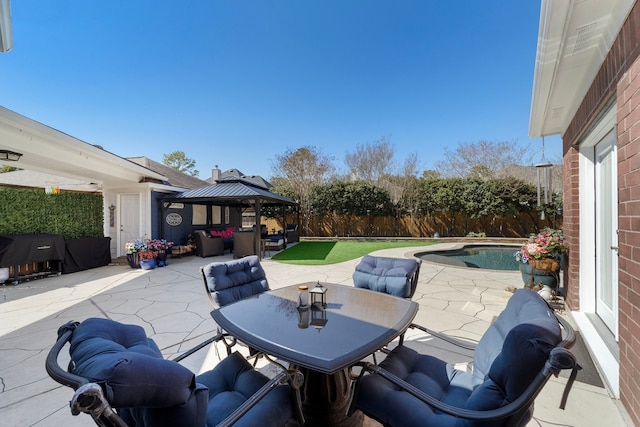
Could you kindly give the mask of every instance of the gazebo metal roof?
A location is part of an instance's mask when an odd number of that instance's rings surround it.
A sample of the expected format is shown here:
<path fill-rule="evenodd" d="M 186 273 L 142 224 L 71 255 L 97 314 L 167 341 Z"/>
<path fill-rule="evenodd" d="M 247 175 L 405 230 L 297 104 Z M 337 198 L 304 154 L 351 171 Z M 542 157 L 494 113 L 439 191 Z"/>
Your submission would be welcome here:
<path fill-rule="evenodd" d="M 219 180 L 214 184 L 194 189 L 170 196 L 165 198 L 166 201 L 199 204 L 210 204 L 226 206 L 241 206 L 249 204 L 255 204 L 257 200 L 262 205 L 297 205 L 297 202 L 286 197 L 271 192 L 246 179 L 233 177 L 223 179 Z"/>

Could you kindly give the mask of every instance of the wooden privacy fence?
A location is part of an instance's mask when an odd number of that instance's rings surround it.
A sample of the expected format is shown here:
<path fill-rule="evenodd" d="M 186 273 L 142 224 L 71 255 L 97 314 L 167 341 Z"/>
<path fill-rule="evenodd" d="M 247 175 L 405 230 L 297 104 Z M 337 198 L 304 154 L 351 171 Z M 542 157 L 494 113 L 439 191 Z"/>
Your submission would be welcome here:
<path fill-rule="evenodd" d="M 561 228 L 562 224 L 562 216 L 548 216 L 542 221 L 538 212 L 532 210 L 515 216 L 501 217 L 485 217 L 477 219 L 472 219 L 460 214 L 452 214 L 448 212 L 439 212 L 428 215 L 416 215 L 384 216 L 368 215 L 362 216 L 338 214 L 318 215 L 311 215 L 287 216 L 287 224 L 298 223 L 301 237 L 432 237 L 437 233 L 441 237 L 455 237 L 466 236 L 472 233 L 483 233 L 488 237 L 526 237 L 532 233 L 536 233 L 544 227 Z M 269 231 L 284 229 L 281 220 L 270 219 L 266 221 Z"/>

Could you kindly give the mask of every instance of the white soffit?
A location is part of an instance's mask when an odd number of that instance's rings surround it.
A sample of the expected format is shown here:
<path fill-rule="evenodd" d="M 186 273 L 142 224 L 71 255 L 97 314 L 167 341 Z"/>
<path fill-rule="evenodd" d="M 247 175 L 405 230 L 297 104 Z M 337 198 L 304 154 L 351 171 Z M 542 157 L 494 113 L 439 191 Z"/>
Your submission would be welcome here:
<path fill-rule="evenodd" d="M 0 165 L 12 166 L 100 184 L 108 183 L 112 185 L 137 183 L 147 178 L 165 181 L 166 177 L 111 153 L 99 147 L 89 144 L 0 106 L 0 149 L 13 151 L 23 154 L 18 162 L 0 162 Z"/>
<path fill-rule="evenodd" d="M 533 139 L 545 135 L 560 134 L 564 133 L 601 66 L 608 52 L 636 0 L 541 0 L 541 7 L 529 129 L 529 134 Z"/>

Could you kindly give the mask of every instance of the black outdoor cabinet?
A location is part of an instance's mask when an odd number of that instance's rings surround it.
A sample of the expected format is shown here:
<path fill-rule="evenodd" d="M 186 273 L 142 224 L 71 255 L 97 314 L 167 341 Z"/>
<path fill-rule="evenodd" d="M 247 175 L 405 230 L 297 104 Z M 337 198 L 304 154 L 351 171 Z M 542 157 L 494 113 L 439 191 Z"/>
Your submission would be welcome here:
<path fill-rule="evenodd" d="M 62 265 L 62 273 L 66 274 L 108 265 L 111 261 L 110 245 L 111 237 L 96 237 L 90 238 L 85 238 L 65 239 L 65 256 Z"/>
<path fill-rule="evenodd" d="M 65 256 L 65 241 L 61 235 L 53 234 L 15 234 L 0 236 L 0 268 L 9 268 L 10 276 L 7 281 L 14 284 L 27 280 L 52 275 L 60 275 L 62 271 L 62 262 Z"/>

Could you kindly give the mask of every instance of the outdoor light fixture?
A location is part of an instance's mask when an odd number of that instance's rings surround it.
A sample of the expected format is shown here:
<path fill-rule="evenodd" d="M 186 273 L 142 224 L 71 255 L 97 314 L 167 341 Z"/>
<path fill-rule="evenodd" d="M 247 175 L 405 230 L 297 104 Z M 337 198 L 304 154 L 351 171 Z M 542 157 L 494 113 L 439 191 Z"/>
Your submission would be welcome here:
<path fill-rule="evenodd" d="M 0 160 L 11 161 L 18 161 L 22 155 L 22 153 L 19 153 L 8 150 L 0 150 Z"/>
<path fill-rule="evenodd" d="M 311 305 L 320 308 L 326 308 L 327 304 L 326 297 L 327 288 L 326 288 L 318 281 L 316 285 L 313 289 L 309 290 L 309 293 L 311 297 Z"/>

